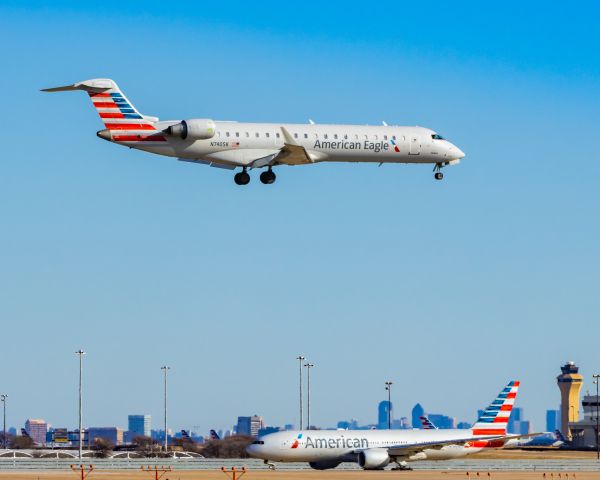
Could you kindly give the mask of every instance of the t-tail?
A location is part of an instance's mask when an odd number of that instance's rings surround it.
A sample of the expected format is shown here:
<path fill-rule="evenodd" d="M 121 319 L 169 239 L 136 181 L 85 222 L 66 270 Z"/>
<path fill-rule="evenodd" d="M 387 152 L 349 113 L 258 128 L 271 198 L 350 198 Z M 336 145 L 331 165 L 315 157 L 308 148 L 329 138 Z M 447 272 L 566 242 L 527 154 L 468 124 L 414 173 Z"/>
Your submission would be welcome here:
<path fill-rule="evenodd" d="M 210 439 L 213 440 L 220 440 L 220 437 L 217 432 L 213 429 L 211 429 L 210 432 Z"/>
<path fill-rule="evenodd" d="M 472 427 L 472 431 L 473 435 L 481 435 L 485 436 L 496 435 L 506 435 L 507 431 L 508 422 L 516 397 L 520 383 L 519 381 L 511 381 L 500 393 L 488 408 L 482 414 Z"/>
<path fill-rule="evenodd" d="M 43 89 L 44 92 L 55 92 L 81 90 L 87 92 L 106 129 L 96 132 L 98 136 L 103 139 L 126 144 L 154 144 L 167 141 L 165 137 L 154 125 L 159 119 L 155 117 L 147 116 L 140 113 L 123 93 L 112 79 L 90 79 L 75 84 L 58 87 Z"/>

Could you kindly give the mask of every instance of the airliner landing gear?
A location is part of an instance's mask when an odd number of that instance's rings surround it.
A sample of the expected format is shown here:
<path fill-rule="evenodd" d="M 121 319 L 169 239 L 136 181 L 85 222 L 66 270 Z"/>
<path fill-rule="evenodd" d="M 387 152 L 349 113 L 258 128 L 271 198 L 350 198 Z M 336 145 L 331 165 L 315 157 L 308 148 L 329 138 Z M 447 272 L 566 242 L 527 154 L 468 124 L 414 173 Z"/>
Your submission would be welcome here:
<path fill-rule="evenodd" d="M 250 176 L 247 172 L 245 167 L 242 172 L 239 172 L 234 175 L 234 182 L 238 185 L 247 185 L 250 181 Z"/>
<path fill-rule="evenodd" d="M 392 468 L 392 470 L 400 470 L 411 471 L 413 470 L 408 464 L 406 461 L 397 461 L 395 462 L 397 466 Z"/>
<path fill-rule="evenodd" d="M 440 163 L 437 163 L 434 167 L 433 171 L 435 172 L 434 177 L 437 180 L 442 180 L 444 176 L 442 172 L 441 171 L 442 166 L 444 166 Z"/>
<path fill-rule="evenodd" d="M 275 470 L 275 464 L 271 462 L 267 461 L 269 460 L 264 460 L 264 463 L 268 466 L 269 470 Z"/>
<path fill-rule="evenodd" d="M 264 184 L 272 184 L 276 181 L 276 176 L 271 167 L 269 167 L 269 169 L 265 171 L 263 171 L 260 175 L 260 181 Z"/>

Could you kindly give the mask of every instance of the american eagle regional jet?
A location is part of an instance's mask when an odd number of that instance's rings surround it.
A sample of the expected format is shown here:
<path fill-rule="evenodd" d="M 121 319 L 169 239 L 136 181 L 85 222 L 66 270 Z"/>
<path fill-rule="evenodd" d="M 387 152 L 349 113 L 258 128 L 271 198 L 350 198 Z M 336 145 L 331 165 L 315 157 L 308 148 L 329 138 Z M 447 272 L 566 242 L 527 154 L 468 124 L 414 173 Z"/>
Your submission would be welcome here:
<path fill-rule="evenodd" d="M 433 164 L 436 180 L 443 179 L 442 167 L 459 163 L 464 154 L 460 149 L 434 131 L 423 127 L 398 126 L 328 125 L 307 124 L 249 123 L 196 119 L 160 121 L 159 118 L 141 114 L 111 79 L 91 79 L 66 86 L 44 89 L 45 92 L 80 90 L 87 92 L 105 127 L 96 133 L 100 138 L 117 144 L 187 161 L 231 170 L 242 168 L 234 177 L 236 185 L 247 185 L 251 179 L 247 169 L 264 168 L 259 178 L 263 184 L 273 184 L 276 178 L 273 167 L 281 165 L 301 165 L 326 162 L 409 163 Z"/>
<path fill-rule="evenodd" d="M 364 469 L 382 469 L 394 461 L 400 468 L 406 468 L 406 462 L 422 460 L 443 460 L 459 458 L 490 448 L 502 448 L 510 439 L 535 436 L 538 434 L 522 435 L 507 435 L 507 426 L 519 386 L 519 381 L 511 381 L 501 392 L 470 429 L 427 429 L 405 430 L 317 430 L 285 431 L 268 434 L 260 437 L 247 447 L 247 452 L 251 457 L 260 458 L 274 468 L 273 462 L 308 462 L 311 467 L 320 470 L 334 468 L 343 462 L 356 462 Z"/>

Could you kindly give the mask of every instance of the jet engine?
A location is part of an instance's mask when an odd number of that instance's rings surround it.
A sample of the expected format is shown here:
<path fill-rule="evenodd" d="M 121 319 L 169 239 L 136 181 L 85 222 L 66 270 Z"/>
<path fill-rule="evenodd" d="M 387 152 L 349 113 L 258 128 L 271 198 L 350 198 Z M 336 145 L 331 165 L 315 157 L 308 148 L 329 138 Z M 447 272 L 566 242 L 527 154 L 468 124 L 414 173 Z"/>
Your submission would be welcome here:
<path fill-rule="evenodd" d="M 193 140 L 198 140 L 209 139 L 214 136 L 216 127 L 214 121 L 209 119 L 192 119 L 188 120 L 184 120 L 179 123 L 167 127 L 164 132 L 169 135 L 178 137 L 184 140 L 188 139 Z"/>
<path fill-rule="evenodd" d="M 362 451 L 358 454 L 358 462 L 359 466 L 366 470 L 382 469 L 390 463 L 390 458 L 387 449 L 381 448 L 375 448 Z"/>
<path fill-rule="evenodd" d="M 325 461 L 309 462 L 310 467 L 317 470 L 323 470 L 336 468 L 341 462 L 337 460 L 327 460 Z"/>

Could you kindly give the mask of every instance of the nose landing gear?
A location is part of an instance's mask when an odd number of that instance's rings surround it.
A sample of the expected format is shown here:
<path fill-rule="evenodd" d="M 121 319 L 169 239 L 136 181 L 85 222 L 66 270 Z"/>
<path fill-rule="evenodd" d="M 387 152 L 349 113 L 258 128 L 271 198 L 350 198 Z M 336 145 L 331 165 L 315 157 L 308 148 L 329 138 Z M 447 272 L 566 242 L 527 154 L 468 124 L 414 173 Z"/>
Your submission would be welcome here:
<path fill-rule="evenodd" d="M 434 177 L 437 180 L 441 180 L 444 178 L 444 174 L 441 171 L 442 166 L 443 168 L 443 164 L 440 163 L 436 163 L 433 170 L 435 172 Z"/>

